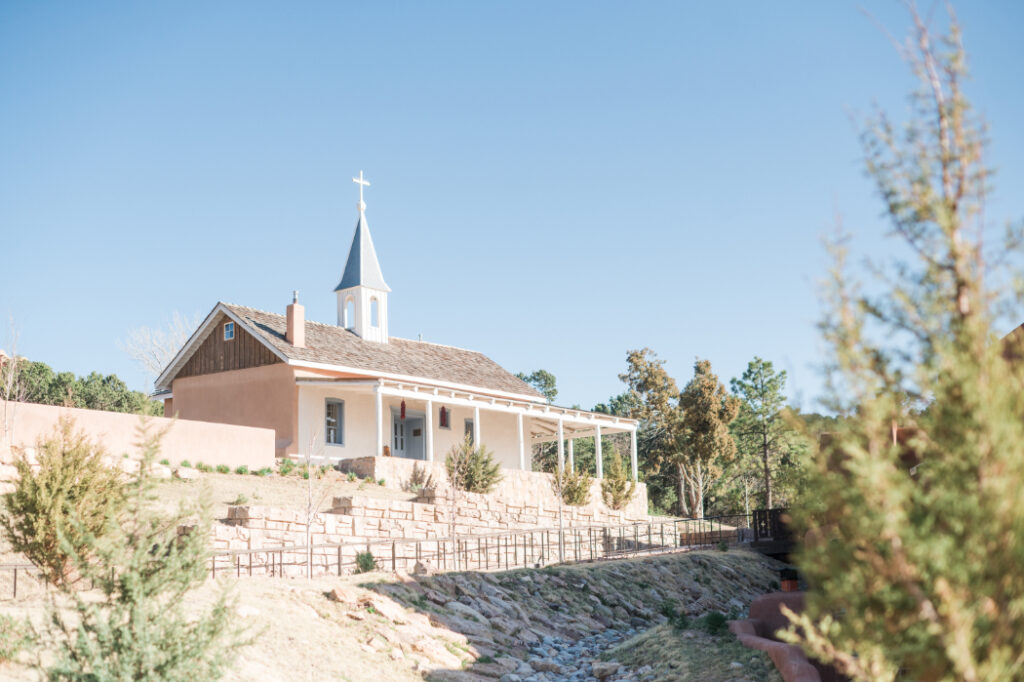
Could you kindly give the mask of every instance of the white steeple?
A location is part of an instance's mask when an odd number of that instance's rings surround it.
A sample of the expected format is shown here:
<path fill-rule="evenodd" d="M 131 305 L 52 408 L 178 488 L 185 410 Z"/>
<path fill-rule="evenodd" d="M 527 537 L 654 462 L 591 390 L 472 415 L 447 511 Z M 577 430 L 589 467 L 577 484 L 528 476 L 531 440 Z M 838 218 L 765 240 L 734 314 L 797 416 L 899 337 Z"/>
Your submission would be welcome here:
<path fill-rule="evenodd" d="M 363 199 L 363 188 L 370 185 L 361 171 L 359 177 L 352 180 L 360 186 L 360 197 L 358 205 L 358 220 L 343 274 L 335 290 L 338 302 L 338 325 L 352 330 L 363 339 L 384 343 L 388 342 L 387 296 L 390 290 L 383 278 L 365 216 L 366 205 Z"/>

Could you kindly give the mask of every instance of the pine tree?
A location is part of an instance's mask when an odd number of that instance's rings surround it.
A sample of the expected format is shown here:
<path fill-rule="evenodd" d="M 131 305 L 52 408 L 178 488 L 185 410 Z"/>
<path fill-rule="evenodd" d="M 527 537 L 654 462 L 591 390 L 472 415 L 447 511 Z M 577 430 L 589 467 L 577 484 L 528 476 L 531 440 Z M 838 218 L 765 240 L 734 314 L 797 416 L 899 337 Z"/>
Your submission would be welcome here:
<path fill-rule="evenodd" d="M 841 247 L 829 294 L 830 313 L 822 327 L 831 351 L 831 407 L 845 419 L 808 463 L 808 489 L 796 521 L 805 541 L 797 560 L 811 587 L 806 610 L 791 638 L 859 680 L 1024 680 L 1024 504 L 1024 365 L 1013 357 L 1022 349 L 1016 335 L 1003 342 L 992 331 L 1011 274 L 983 259 L 985 168 L 982 159 L 984 128 L 974 117 L 961 87 L 967 76 L 959 26 L 953 18 L 948 33 L 937 42 L 916 12 L 906 55 L 921 88 L 912 97 L 914 116 L 907 126 L 898 126 L 879 114 L 864 134 L 868 173 L 875 179 L 897 237 L 911 255 L 867 293 L 850 281 Z M 998 247 L 1001 258 L 1020 258 L 1021 230 L 1017 226 Z"/>

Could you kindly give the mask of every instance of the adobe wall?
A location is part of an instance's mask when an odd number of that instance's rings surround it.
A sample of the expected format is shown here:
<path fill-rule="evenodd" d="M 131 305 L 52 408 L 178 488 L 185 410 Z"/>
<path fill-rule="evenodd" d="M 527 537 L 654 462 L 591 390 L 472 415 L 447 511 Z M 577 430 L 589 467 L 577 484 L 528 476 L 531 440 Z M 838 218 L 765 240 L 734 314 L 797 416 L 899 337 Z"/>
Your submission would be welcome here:
<path fill-rule="evenodd" d="M 172 386 L 173 398 L 172 409 L 183 419 L 243 426 L 270 428 L 275 432 L 275 449 L 278 456 L 296 453 L 299 447 L 297 393 L 293 368 L 283 363 L 175 379 Z"/>
<path fill-rule="evenodd" d="M 169 428 L 161 443 L 160 459 L 167 458 L 174 466 L 184 459 L 234 467 L 244 464 L 253 469 L 274 466 L 274 431 L 267 429 L 158 417 L 148 417 L 153 430 Z M 61 417 L 68 416 L 74 420 L 74 427 L 105 448 L 110 456 L 119 457 L 125 453 L 135 457 L 138 453 L 138 429 L 141 423 L 139 415 L 26 403 L 0 401 L 0 415 L 7 414 L 11 427 L 8 442 L 0 442 L 0 462 L 12 462 L 11 447 L 35 448 L 39 440 L 49 437 L 54 431 Z"/>
<path fill-rule="evenodd" d="M 427 489 L 420 491 L 422 501 L 433 502 L 432 495 L 445 494 L 447 489 L 447 476 L 443 462 L 426 462 L 393 457 L 363 457 L 341 461 L 340 466 L 342 471 L 350 471 L 361 477 L 371 477 L 377 480 L 384 479 L 385 487 L 398 490 L 419 490 L 414 485 L 424 485 L 429 481 L 435 488 L 434 493 Z M 503 467 L 501 471 L 503 478 L 489 495 L 509 505 L 538 505 L 547 509 L 557 509 L 558 501 L 551 484 L 552 478 L 550 474 Z M 646 519 L 648 506 L 646 484 L 637 482 L 634 496 L 622 511 L 626 519 Z M 617 510 L 612 510 L 603 503 L 599 478 L 592 481 L 590 504 L 580 508 L 591 514 L 616 514 Z"/>

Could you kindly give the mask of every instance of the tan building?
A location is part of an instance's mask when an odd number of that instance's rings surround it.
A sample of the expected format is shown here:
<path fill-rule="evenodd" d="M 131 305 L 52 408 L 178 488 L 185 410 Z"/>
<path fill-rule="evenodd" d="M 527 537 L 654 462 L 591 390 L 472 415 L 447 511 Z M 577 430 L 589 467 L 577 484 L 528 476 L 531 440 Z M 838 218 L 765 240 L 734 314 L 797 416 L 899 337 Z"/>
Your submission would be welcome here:
<path fill-rule="evenodd" d="M 388 335 L 388 287 L 383 278 L 366 220 L 361 188 L 366 184 L 360 173 L 359 215 L 347 262 L 337 288 L 338 319 L 336 325 L 307 321 L 296 296 L 283 315 L 219 302 L 157 380 L 157 397 L 164 400 L 166 414 L 187 419 L 272 428 L 275 432 L 277 456 L 311 455 L 328 460 L 384 455 L 433 461 L 467 437 L 490 448 L 504 468 L 529 469 L 532 444 L 558 441 L 560 464 L 572 466 L 573 439 L 622 432 L 630 432 L 632 472 L 637 477 L 635 420 L 550 405 L 537 391 L 481 353 L 449 346 L 392 337 Z M 596 476 L 601 477 L 599 449 Z"/>

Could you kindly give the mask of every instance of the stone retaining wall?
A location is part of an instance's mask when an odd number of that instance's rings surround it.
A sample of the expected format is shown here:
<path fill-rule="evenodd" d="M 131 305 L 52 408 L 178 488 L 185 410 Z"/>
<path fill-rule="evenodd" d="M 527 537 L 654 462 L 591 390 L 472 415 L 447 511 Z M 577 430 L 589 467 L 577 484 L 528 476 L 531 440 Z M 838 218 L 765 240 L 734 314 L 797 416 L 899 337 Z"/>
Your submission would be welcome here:
<path fill-rule="evenodd" d="M 383 479 L 386 487 L 391 489 L 420 492 L 425 501 L 430 501 L 431 487 L 442 495 L 449 485 L 443 462 L 430 462 L 393 457 L 363 457 L 343 460 L 339 464 L 341 470 L 377 480 Z M 489 495 L 511 506 L 540 505 L 547 509 L 557 508 L 557 500 L 551 485 L 552 476 L 546 473 L 504 468 L 501 471 L 503 478 Z M 647 491 L 645 483 L 637 483 L 635 495 L 622 511 L 627 519 L 646 518 L 647 508 Z M 595 514 L 619 512 L 610 509 L 603 503 L 599 478 L 592 482 L 591 503 L 579 509 L 591 509 Z"/>

